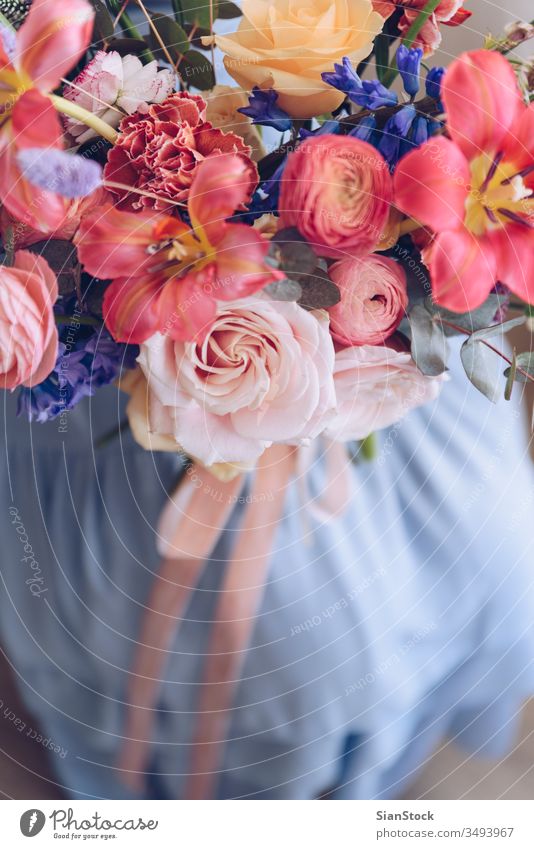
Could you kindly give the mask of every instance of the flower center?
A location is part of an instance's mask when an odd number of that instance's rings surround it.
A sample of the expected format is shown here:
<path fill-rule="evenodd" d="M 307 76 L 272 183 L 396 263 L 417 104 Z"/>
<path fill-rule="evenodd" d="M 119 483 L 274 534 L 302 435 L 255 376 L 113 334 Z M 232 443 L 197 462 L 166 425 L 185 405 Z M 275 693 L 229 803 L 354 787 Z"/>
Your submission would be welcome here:
<path fill-rule="evenodd" d="M 534 166 L 519 171 L 513 162 L 503 160 L 501 152 L 494 155 L 482 153 L 471 162 L 471 185 L 465 205 L 465 226 L 475 235 L 480 236 L 486 232 L 509 225 L 511 221 L 532 228 L 532 215 L 534 211 L 534 201 L 532 189 L 526 186 L 524 179 Z"/>

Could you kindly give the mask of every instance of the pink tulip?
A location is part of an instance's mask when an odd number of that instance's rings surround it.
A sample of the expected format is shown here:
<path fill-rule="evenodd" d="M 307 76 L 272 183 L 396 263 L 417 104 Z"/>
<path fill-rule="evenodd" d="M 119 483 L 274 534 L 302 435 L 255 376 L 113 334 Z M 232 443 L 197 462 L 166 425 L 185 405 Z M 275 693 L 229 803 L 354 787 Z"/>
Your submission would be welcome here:
<path fill-rule="evenodd" d="M 530 303 L 534 301 L 534 103 L 527 107 L 522 100 L 513 68 L 501 54 L 482 50 L 464 54 L 451 65 L 444 78 L 442 96 L 447 115 L 448 139 L 442 136 L 432 139 L 403 158 L 397 167 L 394 179 L 395 203 L 403 211 L 433 230 L 436 236 L 428 253 L 433 295 L 436 302 L 451 310 L 465 312 L 476 308 L 484 301 L 497 281 L 505 284 L 519 297 Z"/>
<path fill-rule="evenodd" d="M 153 212 L 122 212 L 111 206 L 93 212 L 83 220 L 76 239 L 80 259 L 89 273 L 101 278 L 114 279 L 104 297 L 104 319 L 116 341 L 141 343 L 158 331 L 176 340 L 192 340 L 206 331 L 216 312 L 217 301 L 227 301 L 247 296 L 285 275 L 265 263 L 269 243 L 251 226 L 226 221 L 248 199 L 256 181 L 256 169 L 249 160 L 238 154 L 205 159 L 199 164 L 189 193 L 188 206 L 191 227 L 175 217 Z"/>
<path fill-rule="evenodd" d="M 43 258 L 26 251 L 17 251 L 14 266 L 0 266 L 0 386 L 5 389 L 13 389 L 21 385 L 34 386 L 43 381 L 53 369 L 57 358 L 58 336 L 54 317 L 53 306 L 58 296 L 57 278 Z"/>
<path fill-rule="evenodd" d="M 0 109 L 3 119 L 0 135 L 0 200 L 14 217 L 36 229 L 55 230 L 65 214 L 65 199 L 52 191 L 38 190 L 25 179 L 17 162 L 17 152 L 26 148 L 45 148 L 61 149 L 63 145 L 61 123 L 49 99 L 46 95 L 59 85 L 62 78 L 84 53 L 91 39 L 94 12 L 87 0 L 33 0 L 28 16 L 16 35 L 14 53 L 10 60 L 0 43 Z"/>

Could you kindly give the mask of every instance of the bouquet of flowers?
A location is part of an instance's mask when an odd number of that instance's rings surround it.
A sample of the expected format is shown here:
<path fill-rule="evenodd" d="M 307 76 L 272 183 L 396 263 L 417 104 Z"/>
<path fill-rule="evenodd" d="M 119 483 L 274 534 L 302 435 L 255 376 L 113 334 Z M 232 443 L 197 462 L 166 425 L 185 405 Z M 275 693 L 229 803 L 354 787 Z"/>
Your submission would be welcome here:
<path fill-rule="evenodd" d="M 443 68 L 431 65 L 442 25 L 459 26 L 469 15 L 461 0 L 318 0 L 314 4 L 281 0 L 210 0 L 207 5 L 174 0 L 165 14 L 147 9 L 141 0 L 12 0 L 0 3 L 0 223 L 4 254 L 0 275 L 0 385 L 19 392 L 19 414 L 40 422 L 65 418 L 82 398 L 117 380 L 130 397 L 127 412 L 134 438 L 146 449 L 184 453 L 197 468 L 217 476 L 229 511 L 241 471 L 256 468 L 263 483 L 316 438 L 368 446 L 370 435 L 437 396 L 446 377 L 450 336 L 465 337 L 459 352 L 468 379 L 492 401 L 510 397 L 515 383 L 534 380 L 534 356 L 530 351 L 507 353 L 498 338 L 515 325 L 532 323 L 534 287 L 534 65 L 517 57 L 514 48 L 534 35 L 533 23 L 519 23 Z M 192 499 L 180 513 L 179 534 L 172 511 L 163 518 L 164 554 L 186 552 L 189 563 L 208 554 L 215 535 L 198 536 L 208 503 Z M 236 680 L 235 671 L 213 669 L 212 680 Z M 154 693 L 138 694 L 130 703 L 149 705 Z M 205 527 L 224 528 L 222 511 Z M 279 504 L 264 509 L 274 527 Z M 141 764 L 139 752 L 127 762 L 130 773 Z M 202 716 L 216 710 L 208 695 Z M 157 669 L 158 657 L 139 660 Z M 134 723 L 130 739 L 144 739 Z"/>
<path fill-rule="evenodd" d="M 20 390 L 19 412 L 41 422 L 67 414 L 84 396 L 121 377 L 132 398 L 128 411 L 134 436 L 146 447 L 184 453 L 226 475 L 253 464 L 273 444 L 302 445 L 322 434 L 335 441 L 361 440 L 436 396 L 447 368 L 448 335 L 465 334 L 461 355 L 468 378 L 493 401 L 515 381 L 534 380 L 534 364 L 529 351 L 507 358 L 504 381 L 492 337 L 528 318 L 534 298 L 534 178 L 532 65 L 504 56 L 533 34 L 531 24 L 513 24 L 502 39 L 488 38 L 485 48 L 458 57 L 447 70 L 426 65 L 440 40 L 439 24 L 458 25 L 469 15 L 459 0 L 322 2 L 313 13 L 306 5 L 244 0 L 242 10 L 227 0 L 194 9 L 178 0 L 169 15 L 151 12 L 141 3 L 38 0 L 4 4 L 1 32 L 1 98 L 0 199 L 5 257 L 1 272 L 2 386 Z M 224 54 L 224 67 L 238 85 L 216 85 L 214 45 Z M 234 33 L 213 35 L 214 20 L 242 17 Z M 275 142 L 268 154 L 260 133 L 268 126 Z M 131 20 L 129 4 L 145 17 L 145 28 Z M 402 91 L 390 88 L 400 76 Z"/>

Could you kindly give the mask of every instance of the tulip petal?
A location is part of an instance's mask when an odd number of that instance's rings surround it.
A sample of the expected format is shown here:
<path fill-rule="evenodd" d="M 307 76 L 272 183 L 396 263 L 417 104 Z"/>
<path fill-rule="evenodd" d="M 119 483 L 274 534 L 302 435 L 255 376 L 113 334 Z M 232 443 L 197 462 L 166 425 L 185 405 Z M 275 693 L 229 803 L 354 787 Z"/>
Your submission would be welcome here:
<path fill-rule="evenodd" d="M 476 309 L 485 301 L 496 281 L 496 261 L 494 252 L 485 239 L 476 239 L 466 228 L 453 231 L 446 231 L 437 236 L 432 246 L 429 266 L 432 284 L 432 295 L 436 303 L 454 312 L 463 313 Z"/>
<path fill-rule="evenodd" d="M 452 139 L 460 146 L 467 158 L 471 159 L 483 152 L 499 151 L 501 143 L 508 130 L 515 122 L 523 106 L 515 75 L 511 65 L 501 54 L 486 50 L 479 50 L 463 54 L 451 64 L 443 79 L 441 90 L 447 116 L 447 128 Z"/>
<path fill-rule="evenodd" d="M 397 166 L 394 176 L 394 201 L 396 206 L 404 212 L 437 232 L 454 229 L 462 225 L 465 215 L 465 202 L 467 197 L 470 174 L 468 163 L 458 146 L 444 137 L 436 137 L 403 157 Z"/>
<path fill-rule="evenodd" d="M 91 40 L 93 26 L 94 12 L 87 0 L 33 0 L 28 16 L 18 32 L 17 39 L 16 54 L 14 64 L 28 74 L 39 89 L 50 91 L 57 87 L 61 79 L 77 62 L 84 53 Z"/>
<path fill-rule="evenodd" d="M 140 344 L 154 334 L 158 329 L 158 306 L 157 302 L 161 287 L 157 279 L 151 276 L 147 275 L 139 278 L 117 278 L 106 290 L 103 301 L 103 315 L 106 326 L 116 341 L 131 344 Z"/>
<path fill-rule="evenodd" d="M 154 258 L 147 249 L 155 240 L 154 230 L 157 224 L 167 217 L 148 212 L 133 213 L 120 211 L 109 205 L 102 208 L 96 209 L 82 220 L 80 228 L 75 238 L 80 260 L 89 273 L 102 279 L 109 279 L 141 274 L 154 262 Z"/>
<path fill-rule="evenodd" d="M 224 222 L 248 201 L 257 182 L 257 170 L 248 158 L 236 154 L 222 155 L 207 157 L 198 167 L 190 189 L 188 207 L 193 227 L 201 227 L 211 244 L 217 244 L 224 230 Z"/>
<path fill-rule="evenodd" d="M 172 339 L 185 341 L 200 338 L 206 333 L 216 313 L 216 302 L 211 294 L 214 289 L 213 283 L 214 265 L 200 272 L 193 272 L 181 278 L 176 278 L 166 283 L 159 298 L 158 305 L 159 322 L 158 329 L 163 333 L 169 335 Z"/>
<path fill-rule="evenodd" d="M 510 130 L 504 142 L 504 160 L 511 160 L 518 172 L 534 164 L 534 101 L 527 107 L 525 107 L 518 120 Z M 525 183 L 532 187 L 534 184 L 534 170 L 525 179 Z"/>
<path fill-rule="evenodd" d="M 17 154 L 28 147 L 57 150 L 61 145 L 62 134 L 58 116 L 48 99 L 35 90 L 30 90 L 19 98 L 12 112 L 12 136 L 5 138 L 4 145 L 0 152 L 0 198 L 5 207 L 14 218 L 43 233 L 51 232 L 58 228 L 66 215 L 66 204 L 64 198 L 53 192 L 38 189 L 24 178 L 17 160 Z"/>
<path fill-rule="evenodd" d="M 528 303 L 534 304 L 534 231 L 530 227 L 512 224 L 506 227 L 491 233 L 490 238 L 492 247 L 496 254 L 497 260 L 497 276 L 499 281 L 507 285 L 513 293 Z"/>
<path fill-rule="evenodd" d="M 265 261 L 270 244 L 258 232 L 246 224 L 232 224 L 225 229 L 223 239 L 217 244 L 217 267 L 214 285 L 214 294 L 217 299 L 227 301 L 251 295 L 267 284 L 279 279 L 284 279 L 285 274 L 269 266 Z"/>

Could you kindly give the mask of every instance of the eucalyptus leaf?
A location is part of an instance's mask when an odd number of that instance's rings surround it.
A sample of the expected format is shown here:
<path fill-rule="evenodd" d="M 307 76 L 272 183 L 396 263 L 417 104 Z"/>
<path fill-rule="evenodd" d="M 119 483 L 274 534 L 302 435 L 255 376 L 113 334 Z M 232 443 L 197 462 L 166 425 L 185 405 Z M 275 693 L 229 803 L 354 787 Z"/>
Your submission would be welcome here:
<path fill-rule="evenodd" d="M 460 351 L 461 360 L 467 376 L 471 383 L 494 404 L 500 397 L 502 389 L 502 379 L 499 365 L 497 359 L 497 355 L 472 334 L 463 344 Z"/>
<path fill-rule="evenodd" d="M 475 340 L 486 339 L 501 335 L 525 323 L 526 317 L 524 315 L 508 320 L 504 322 L 485 327 L 478 330 L 473 333 L 470 338 Z"/>
<path fill-rule="evenodd" d="M 420 371 L 424 374 L 430 376 L 438 376 L 446 371 L 449 352 L 449 346 L 441 325 L 438 321 L 434 321 L 432 316 L 423 304 L 419 304 L 412 308 L 408 317 L 411 333 L 411 354 Z"/>
<path fill-rule="evenodd" d="M 302 289 L 299 283 L 295 281 L 287 278 L 282 280 L 278 280 L 266 286 L 263 291 L 267 293 L 270 298 L 277 301 L 298 301 L 302 295 Z"/>
<path fill-rule="evenodd" d="M 495 317 L 507 299 L 504 295 L 493 293 L 487 299 L 480 307 L 468 313 L 459 314 L 445 309 L 434 304 L 429 297 L 425 303 L 434 316 L 450 322 L 456 325 L 460 330 L 456 330 L 444 324 L 443 329 L 446 335 L 450 336 L 460 334 L 462 330 L 470 333 L 486 328 L 494 323 Z"/>
<path fill-rule="evenodd" d="M 508 372 L 504 395 L 505 400 L 509 401 L 511 399 L 513 387 L 517 369 L 517 360 L 516 351 L 514 347 L 513 352 L 511 366 L 506 371 Z"/>
<path fill-rule="evenodd" d="M 517 370 L 519 368 L 526 372 L 534 379 L 534 351 L 528 351 L 519 354 L 516 356 L 516 370 L 513 379 L 518 382 L 525 383 L 530 382 L 528 378 Z M 504 372 L 505 377 L 510 378 L 512 369 L 509 366 Z"/>
<path fill-rule="evenodd" d="M 318 261 L 315 253 L 309 244 L 296 228 L 291 227 L 283 229 L 277 232 L 270 242 L 270 255 L 282 270 L 290 274 L 294 272 L 305 274 L 313 274 L 317 267 Z"/>
<path fill-rule="evenodd" d="M 206 56 L 195 50 L 189 50 L 180 63 L 178 68 L 181 76 L 185 84 L 203 90 L 210 90 L 215 84 L 215 73 L 212 64 Z"/>
<path fill-rule="evenodd" d="M 299 305 L 309 310 L 318 309 L 325 309 L 339 303 L 341 296 L 339 289 L 322 270 L 318 265 L 313 274 L 305 274 L 299 275 L 298 281 L 302 290 L 302 294 L 298 301 Z"/>

